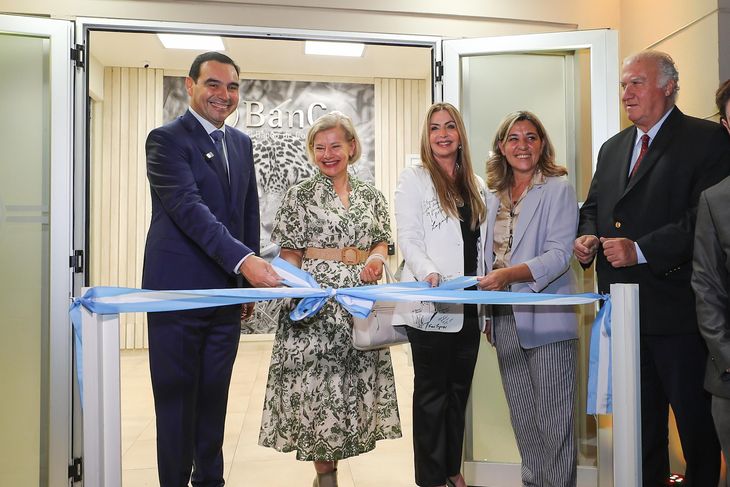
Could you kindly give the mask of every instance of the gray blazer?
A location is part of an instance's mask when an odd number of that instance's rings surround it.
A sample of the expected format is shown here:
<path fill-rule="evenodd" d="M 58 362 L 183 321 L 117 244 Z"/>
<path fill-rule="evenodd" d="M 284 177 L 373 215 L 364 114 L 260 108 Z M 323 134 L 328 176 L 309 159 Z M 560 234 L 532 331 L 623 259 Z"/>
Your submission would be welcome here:
<path fill-rule="evenodd" d="M 536 184 L 523 199 L 517 225 L 514 231 L 511 264 L 526 263 L 536 281 L 512 284 L 512 292 L 542 292 L 552 294 L 572 294 L 576 291 L 575 278 L 570 268 L 570 261 L 578 223 L 578 209 L 575 190 L 563 177 L 548 177 L 545 184 Z M 531 348 L 558 341 L 577 338 L 577 319 L 574 306 L 542 306 L 518 305 L 513 307 L 520 343 L 523 348 Z M 494 226 L 500 202 L 496 192 L 490 192 L 487 197 L 487 234 L 484 253 L 487 272 L 492 271 L 493 259 Z"/>
<path fill-rule="evenodd" d="M 704 385 L 707 390 L 714 395 L 730 399 L 730 374 L 726 372 L 730 366 L 730 304 L 728 294 L 730 287 L 730 176 L 702 193 L 699 200 L 694 245 L 692 284 L 696 298 L 696 307 L 699 329 L 707 344 L 709 352 Z"/>

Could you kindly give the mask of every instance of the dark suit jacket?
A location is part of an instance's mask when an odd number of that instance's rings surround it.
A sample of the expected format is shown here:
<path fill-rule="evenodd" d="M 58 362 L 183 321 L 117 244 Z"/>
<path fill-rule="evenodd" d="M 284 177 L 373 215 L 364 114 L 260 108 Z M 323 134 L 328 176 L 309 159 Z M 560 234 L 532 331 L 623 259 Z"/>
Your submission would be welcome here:
<path fill-rule="evenodd" d="M 730 141 L 719 124 L 687 116 L 675 107 L 661 127 L 634 176 L 628 181 L 628 170 L 636 134 L 635 126 L 625 129 L 604 143 L 599 153 L 597 166 L 586 201 L 581 208 L 578 235 L 592 234 L 601 237 L 623 237 L 636 241 L 648 263 L 624 268 L 612 268 L 599 248 L 596 265 L 600 292 L 609 292 L 611 283 L 639 283 L 641 334 L 667 334 L 697 333 L 694 298 L 690 283 L 696 207 L 701 191 L 718 182 L 730 173 Z"/>
<path fill-rule="evenodd" d="M 152 215 L 146 243 L 142 287 L 149 289 L 234 288 L 243 284 L 242 278 L 233 269 L 243 256 L 251 252 L 258 253 L 260 228 L 258 198 L 250 138 L 236 129 L 226 126 L 226 141 L 230 171 L 230 185 L 212 140 L 200 123 L 190 112 L 186 111 L 184 115 L 165 125 L 150 132 L 146 142 L 148 178 L 151 186 Z"/>
<path fill-rule="evenodd" d="M 695 237 L 692 282 L 692 286 L 695 291 L 699 329 L 707 344 L 709 353 L 705 379 L 705 388 L 714 395 L 730 398 L 730 375 L 726 372 L 730 366 L 730 303 L 728 294 L 730 290 L 730 177 L 703 192 L 699 202 Z"/>

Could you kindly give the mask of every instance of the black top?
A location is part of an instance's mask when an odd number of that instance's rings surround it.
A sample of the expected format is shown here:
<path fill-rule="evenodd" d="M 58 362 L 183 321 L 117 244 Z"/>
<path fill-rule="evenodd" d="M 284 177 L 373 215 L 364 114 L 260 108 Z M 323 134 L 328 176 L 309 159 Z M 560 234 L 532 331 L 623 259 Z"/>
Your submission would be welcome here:
<path fill-rule="evenodd" d="M 460 221 L 463 244 L 464 272 L 464 276 L 476 276 L 477 272 L 478 251 L 479 227 L 474 230 L 470 229 L 471 213 L 471 209 L 468 201 L 465 201 L 463 206 L 458 208 L 461 221 Z"/>

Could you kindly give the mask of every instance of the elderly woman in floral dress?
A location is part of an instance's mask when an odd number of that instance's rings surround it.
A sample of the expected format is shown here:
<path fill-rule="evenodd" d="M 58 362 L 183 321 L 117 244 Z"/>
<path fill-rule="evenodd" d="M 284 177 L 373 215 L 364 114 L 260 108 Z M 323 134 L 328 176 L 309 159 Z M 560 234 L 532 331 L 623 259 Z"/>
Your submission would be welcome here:
<path fill-rule="evenodd" d="M 316 473 L 314 487 L 337 487 L 337 461 L 372 450 L 377 440 L 401 437 L 401 431 L 394 380 L 389 350 L 360 351 L 354 348 L 351 339 L 352 317 L 332 299 L 313 317 L 297 322 L 291 321 L 287 313 L 281 314 L 273 349 L 259 440 L 259 444 L 285 452 L 296 451 L 298 460 L 314 462 Z M 360 158 L 361 146 L 351 120 L 340 112 L 331 112 L 316 120 L 307 135 L 307 146 L 310 158 L 319 169 L 318 174 L 290 188 L 277 214 L 271 239 L 281 246 L 281 258 L 309 272 L 322 286 L 347 287 L 376 282 L 382 275 L 388 243 L 391 238 L 387 206 L 384 196 L 369 183 L 357 179 L 348 173 L 348 166 Z"/>

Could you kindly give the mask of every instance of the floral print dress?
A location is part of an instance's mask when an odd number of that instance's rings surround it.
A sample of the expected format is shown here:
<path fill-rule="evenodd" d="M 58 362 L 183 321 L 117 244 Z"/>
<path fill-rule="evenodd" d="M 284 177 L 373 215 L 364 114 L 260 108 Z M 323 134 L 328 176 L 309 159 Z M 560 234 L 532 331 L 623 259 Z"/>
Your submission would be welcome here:
<path fill-rule="evenodd" d="M 314 317 L 293 323 L 286 312 L 281 313 L 273 348 L 259 439 L 259 444 L 284 452 L 297 451 L 297 460 L 314 461 L 332 461 L 347 458 L 372 450 L 377 440 L 401 437 L 395 386 L 389 350 L 359 351 L 353 347 L 351 337 L 352 317 L 334 300 L 330 300 Z M 330 179 L 320 173 L 289 189 L 277 214 L 271 239 L 282 247 L 291 249 L 353 247 L 368 251 L 376 243 L 390 240 L 390 227 L 386 202 L 382 194 L 370 184 L 350 176 L 350 208 L 346 209 L 336 193 Z M 364 264 L 350 265 L 335 261 L 304 258 L 302 268 L 314 277 L 321 286 L 335 288 L 362 285 L 359 276 Z"/>

